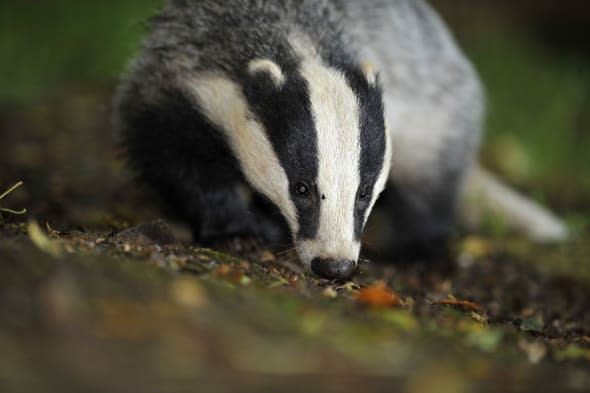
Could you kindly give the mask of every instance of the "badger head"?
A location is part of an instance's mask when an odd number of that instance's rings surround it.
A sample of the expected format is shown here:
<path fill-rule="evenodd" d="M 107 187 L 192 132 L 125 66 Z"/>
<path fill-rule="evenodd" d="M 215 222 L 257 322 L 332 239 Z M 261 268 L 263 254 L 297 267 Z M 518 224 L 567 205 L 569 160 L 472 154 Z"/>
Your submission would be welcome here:
<path fill-rule="evenodd" d="M 360 251 L 361 235 L 369 214 L 378 196 L 383 189 L 389 172 L 391 148 L 389 136 L 386 130 L 380 89 L 372 69 L 368 66 L 330 67 L 317 57 L 302 60 L 292 67 L 283 67 L 268 59 L 255 59 L 246 66 L 244 80 L 239 83 L 221 75 L 207 75 L 192 82 L 200 106 L 208 117 L 222 129 L 249 183 L 278 207 L 288 224 L 297 253 L 303 265 L 322 277 L 345 279 L 355 270 Z"/>

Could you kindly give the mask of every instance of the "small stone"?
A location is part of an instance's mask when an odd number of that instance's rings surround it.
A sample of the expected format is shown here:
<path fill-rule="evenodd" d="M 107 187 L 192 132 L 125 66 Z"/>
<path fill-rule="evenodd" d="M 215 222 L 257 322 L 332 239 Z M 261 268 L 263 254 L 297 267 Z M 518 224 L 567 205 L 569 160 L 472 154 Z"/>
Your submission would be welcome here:
<path fill-rule="evenodd" d="M 162 245 L 171 244 L 175 242 L 175 238 L 169 225 L 165 221 L 160 219 L 161 220 L 156 220 L 130 228 L 118 233 L 114 237 L 115 241 L 123 243 L 130 243 L 136 245 L 141 245 L 146 246 L 154 244 L 154 243 Z"/>

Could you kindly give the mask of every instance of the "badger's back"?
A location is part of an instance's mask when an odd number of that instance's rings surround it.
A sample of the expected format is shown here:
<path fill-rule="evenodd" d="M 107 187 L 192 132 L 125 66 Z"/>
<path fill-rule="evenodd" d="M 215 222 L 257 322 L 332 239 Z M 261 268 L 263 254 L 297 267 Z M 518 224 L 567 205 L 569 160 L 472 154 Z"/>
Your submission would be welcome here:
<path fill-rule="evenodd" d="M 150 21 L 150 31 L 139 59 L 139 63 L 157 62 L 159 67 L 165 65 L 172 68 L 172 72 L 216 70 L 222 71 L 239 78 L 245 71 L 245 66 L 252 58 L 272 58 L 279 62 L 282 67 L 292 65 L 296 57 L 288 40 L 288 36 L 296 32 L 312 39 L 315 47 L 326 61 L 333 63 L 350 61 L 351 54 L 345 48 L 341 35 L 342 15 L 331 1 L 292 1 L 288 0 L 270 1 L 229 0 L 223 2 L 209 1 L 189 1 L 170 1 L 160 13 Z M 164 58 L 151 58 L 162 54 L 166 54 Z"/>

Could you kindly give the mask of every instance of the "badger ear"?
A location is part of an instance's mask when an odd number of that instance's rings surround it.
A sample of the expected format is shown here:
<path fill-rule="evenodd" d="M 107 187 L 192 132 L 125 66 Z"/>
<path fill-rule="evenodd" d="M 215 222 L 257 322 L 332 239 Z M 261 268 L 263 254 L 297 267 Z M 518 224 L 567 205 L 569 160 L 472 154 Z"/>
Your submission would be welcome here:
<path fill-rule="evenodd" d="M 362 71 L 370 86 L 374 87 L 376 85 L 377 81 L 377 74 L 374 67 L 371 63 L 367 62 L 363 62 L 361 65 Z"/>
<path fill-rule="evenodd" d="M 263 75 L 269 78 L 272 82 L 276 88 L 281 88 L 285 81 L 285 77 L 279 65 L 272 61 L 268 59 L 253 59 L 248 65 L 248 73 L 252 76 Z"/>

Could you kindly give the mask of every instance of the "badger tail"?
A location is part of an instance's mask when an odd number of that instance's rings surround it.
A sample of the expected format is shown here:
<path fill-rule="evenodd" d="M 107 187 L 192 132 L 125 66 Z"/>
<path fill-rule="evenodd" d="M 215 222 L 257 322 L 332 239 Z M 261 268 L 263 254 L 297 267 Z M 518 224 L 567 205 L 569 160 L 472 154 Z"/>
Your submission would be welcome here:
<path fill-rule="evenodd" d="M 516 231 L 539 243 L 554 243 L 566 240 L 568 236 L 568 230 L 563 222 L 551 212 L 530 199 L 505 185 L 490 173 L 480 167 L 476 166 L 472 170 L 465 181 L 461 206 L 458 213 L 460 223 L 470 229 L 476 228 L 482 225 L 487 218 L 500 223 L 507 229 Z"/>

